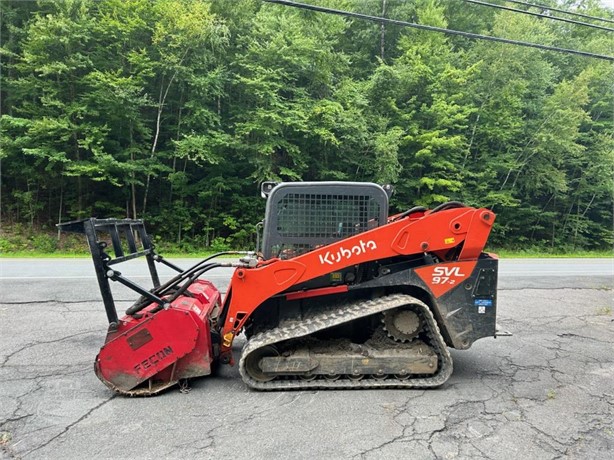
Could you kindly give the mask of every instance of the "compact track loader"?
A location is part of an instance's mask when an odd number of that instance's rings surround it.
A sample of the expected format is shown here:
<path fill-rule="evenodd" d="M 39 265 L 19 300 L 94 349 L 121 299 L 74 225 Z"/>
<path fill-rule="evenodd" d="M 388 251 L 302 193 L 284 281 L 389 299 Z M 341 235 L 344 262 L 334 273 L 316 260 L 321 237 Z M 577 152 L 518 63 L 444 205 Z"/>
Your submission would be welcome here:
<path fill-rule="evenodd" d="M 482 252 L 496 217 L 492 211 L 449 202 L 431 209 L 418 206 L 388 217 L 389 187 L 368 183 L 336 182 L 263 183 L 262 193 L 267 199 L 260 252 L 244 252 L 237 263 L 211 256 L 184 271 L 156 253 L 142 221 L 94 218 L 61 224 L 62 230 L 86 234 L 109 323 L 107 338 L 95 361 L 95 373 L 110 389 L 125 395 L 153 395 L 186 379 L 210 374 L 216 364 L 234 364 L 233 342 L 242 331 L 247 338 L 237 363 L 245 384 L 257 390 L 392 388 L 427 388 L 442 385 L 452 373 L 452 361 L 448 348 L 467 349 L 481 337 L 496 336 L 497 256 Z M 116 264 L 141 256 L 146 258 L 153 288 L 147 289 L 121 275 Z M 123 284 L 141 295 L 122 318 L 118 318 L 109 280 Z M 223 266 L 236 267 L 224 297 L 205 277 L 206 271 Z M 160 262 L 177 271 L 177 276 L 161 284 L 155 265 Z"/>

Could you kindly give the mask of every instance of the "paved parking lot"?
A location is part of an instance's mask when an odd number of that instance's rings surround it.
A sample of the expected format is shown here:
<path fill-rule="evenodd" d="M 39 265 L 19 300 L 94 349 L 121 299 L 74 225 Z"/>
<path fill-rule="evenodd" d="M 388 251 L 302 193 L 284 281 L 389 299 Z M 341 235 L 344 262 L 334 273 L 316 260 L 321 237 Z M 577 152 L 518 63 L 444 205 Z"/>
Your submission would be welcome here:
<path fill-rule="evenodd" d="M 113 395 L 93 374 L 93 359 L 104 339 L 106 322 L 89 260 L 40 261 L 0 259 L 0 453 L 5 458 L 214 458 L 265 459 L 288 458 L 495 458 L 609 458 L 614 450 L 614 336 L 612 261 L 501 261 L 498 322 L 515 336 L 479 340 L 469 351 L 452 351 L 456 371 L 443 387 L 433 390 L 316 391 L 263 393 L 247 390 L 235 368 L 223 367 L 216 375 L 191 381 L 189 393 L 172 390 L 153 398 L 126 398 Z M 211 278 L 224 291 L 230 272 L 218 270 Z M 122 309 L 130 305 L 133 295 L 119 288 L 116 296 Z M 127 268 L 126 274 L 140 277 L 138 269 Z M 236 354 L 243 343 L 237 340 Z"/>

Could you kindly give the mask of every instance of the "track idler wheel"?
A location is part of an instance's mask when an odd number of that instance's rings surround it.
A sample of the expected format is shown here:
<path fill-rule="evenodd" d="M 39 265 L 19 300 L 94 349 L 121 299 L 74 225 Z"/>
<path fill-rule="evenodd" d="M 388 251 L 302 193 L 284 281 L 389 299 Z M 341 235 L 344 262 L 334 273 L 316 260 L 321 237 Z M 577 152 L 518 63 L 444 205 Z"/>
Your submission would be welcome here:
<path fill-rule="evenodd" d="M 410 307 L 402 307 L 384 312 L 382 320 L 384 329 L 389 337 L 398 342 L 410 342 L 418 336 L 423 326 L 423 322 L 419 314 Z"/>
<path fill-rule="evenodd" d="M 260 366 L 260 362 L 263 358 L 270 357 L 276 357 L 280 354 L 274 346 L 265 346 L 251 353 L 247 358 L 245 364 L 245 368 L 249 375 L 255 380 L 259 382 L 267 382 L 272 380 L 277 376 L 264 373 Z"/>

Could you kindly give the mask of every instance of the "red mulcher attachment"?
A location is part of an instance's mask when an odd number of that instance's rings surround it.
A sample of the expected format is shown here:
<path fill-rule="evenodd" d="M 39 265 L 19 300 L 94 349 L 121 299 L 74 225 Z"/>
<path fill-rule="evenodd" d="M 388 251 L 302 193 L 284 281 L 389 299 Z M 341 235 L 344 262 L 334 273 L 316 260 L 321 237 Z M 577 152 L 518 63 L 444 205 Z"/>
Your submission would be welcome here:
<path fill-rule="evenodd" d="M 218 352 L 219 340 L 212 341 L 212 334 L 216 334 L 215 323 L 221 305 L 220 294 L 212 283 L 197 278 L 208 270 L 222 266 L 233 266 L 237 264 L 210 262 L 216 255 L 203 260 L 187 270 L 183 270 L 156 254 L 141 220 L 98 219 L 93 218 L 59 225 L 63 231 L 86 234 L 109 324 L 108 334 L 95 362 L 96 375 L 111 389 L 123 395 L 153 395 L 176 384 L 181 380 L 210 374 L 213 362 Z M 148 290 L 127 279 L 111 266 L 141 256 L 146 257 L 153 288 Z M 141 298 L 126 311 L 126 315 L 119 320 L 108 280 L 116 281 L 141 294 Z M 180 273 L 164 284 L 160 284 L 155 262 L 163 263 Z M 106 234 L 110 239 L 115 255 L 114 259 L 106 251 L 108 242 L 99 240 L 99 234 Z"/>
<path fill-rule="evenodd" d="M 120 393 L 132 395 L 150 395 L 155 394 L 179 382 L 179 380 L 210 374 L 213 356 L 209 318 L 220 305 L 220 295 L 216 288 L 207 281 L 197 280 L 186 290 L 195 297 L 180 296 L 166 309 L 157 310 L 157 304 L 149 304 L 138 318 L 127 315 L 120 319 L 117 330 L 108 332 L 106 341 L 96 359 L 95 365 L 96 375 L 110 388 Z"/>

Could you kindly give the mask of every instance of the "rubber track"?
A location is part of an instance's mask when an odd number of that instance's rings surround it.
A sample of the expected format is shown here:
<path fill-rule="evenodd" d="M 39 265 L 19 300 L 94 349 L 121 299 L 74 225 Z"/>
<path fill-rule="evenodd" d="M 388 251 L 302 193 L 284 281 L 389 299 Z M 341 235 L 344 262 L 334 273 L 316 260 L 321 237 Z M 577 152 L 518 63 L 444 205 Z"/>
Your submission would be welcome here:
<path fill-rule="evenodd" d="M 425 303 L 409 295 L 396 294 L 376 299 L 350 303 L 336 309 L 318 312 L 300 321 L 295 320 L 282 323 L 277 327 L 257 334 L 245 344 L 239 363 L 239 370 L 244 382 L 250 387 L 259 390 L 355 389 L 370 388 L 430 388 L 440 386 L 450 377 L 453 368 L 452 360 L 432 313 Z M 391 309 L 401 307 L 408 304 L 419 306 L 428 326 L 429 344 L 438 356 L 439 364 L 439 371 L 433 376 L 404 379 L 398 379 L 390 375 L 385 379 L 364 378 L 360 380 L 354 380 L 342 377 L 337 380 L 329 380 L 322 378 L 309 381 L 298 378 L 279 377 L 268 382 L 261 382 L 251 378 L 245 368 L 246 358 L 257 349 L 283 341 L 307 336 L 321 330 Z"/>

